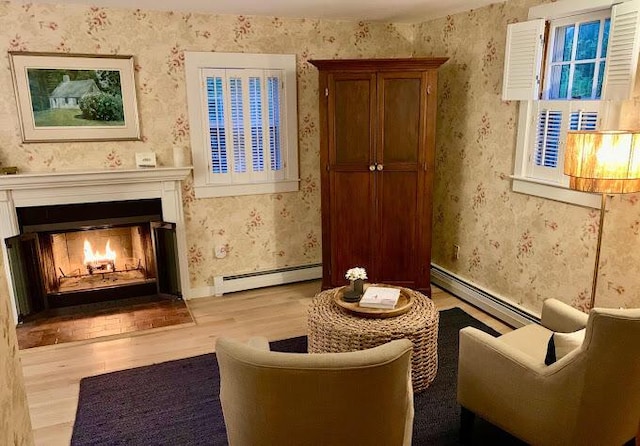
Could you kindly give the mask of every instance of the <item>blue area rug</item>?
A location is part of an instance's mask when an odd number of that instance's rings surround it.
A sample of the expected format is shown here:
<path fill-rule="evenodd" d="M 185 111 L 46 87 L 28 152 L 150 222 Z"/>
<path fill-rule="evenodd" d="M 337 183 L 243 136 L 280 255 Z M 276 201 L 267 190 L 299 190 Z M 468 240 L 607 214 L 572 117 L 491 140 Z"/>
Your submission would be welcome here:
<path fill-rule="evenodd" d="M 81 380 L 78 406 L 71 444 L 75 446 L 94 445 L 189 445 L 210 445 L 223 446 L 227 444 L 225 427 L 219 400 L 219 371 L 214 353 L 86 378 Z M 462 327 L 473 326 L 495 335 L 495 331 L 457 307 L 440 313 L 438 346 L 439 366 L 436 378 L 429 388 L 415 396 L 414 445 L 459 445 L 459 407 L 456 401 L 456 391 L 458 352 L 458 332 Z M 472 444 L 481 445 L 511 444 L 518 445 L 524 444 L 489 424 L 477 419 Z M 272 350 L 305 353 L 307 348 L 306 336 L 271 343 Z"/>

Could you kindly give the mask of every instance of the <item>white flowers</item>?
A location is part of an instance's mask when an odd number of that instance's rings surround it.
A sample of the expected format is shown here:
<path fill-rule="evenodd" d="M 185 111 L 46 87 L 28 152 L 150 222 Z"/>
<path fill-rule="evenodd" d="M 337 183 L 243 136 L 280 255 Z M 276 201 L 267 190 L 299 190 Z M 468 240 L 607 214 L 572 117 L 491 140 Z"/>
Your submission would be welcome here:
<path fill-rule="evenodd" d="M 346 279 L 352 281 L 360 279 L 363 280 L 367 279 L 367 274 L 365 269 L 361 267 L 355 267 L 348 270 L 345 275 Z"/>

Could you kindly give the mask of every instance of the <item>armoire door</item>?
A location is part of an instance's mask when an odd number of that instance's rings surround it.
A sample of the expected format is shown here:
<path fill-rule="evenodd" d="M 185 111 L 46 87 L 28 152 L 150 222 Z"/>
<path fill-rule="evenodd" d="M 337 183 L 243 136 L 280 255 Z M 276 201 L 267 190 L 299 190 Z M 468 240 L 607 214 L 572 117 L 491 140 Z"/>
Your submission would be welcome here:
<path fill-rule="evenodd" d="M 330 282 L 333 287 L 346 283 L 344 276 L 348 269 L 357 266 L 364 267 L 367 271 L 372 272 L 372 252 L 378 248 L 373 236 L 376 230 L 375 223 L 375 172 L 371 171 L 375 148 L 376 92 L 376 74 L 371 72 L 360 73 L 333 73 L 328 76 L 327 107 L 328 158 L 327 164 L 329 187 L 325 189 L 329 195 L 324 202 L 328 204 L 327 214 L 329 227 L 324 232 L 330 234 Z"/>
<path fill-rule="evenodd" d="M 378 281 L 390 284 L 415 288 L 420 286 L 424 263 L 429 259 L 422 230 L 431 216 L 426 211 L 425 203 L 430 201 L 430 196 L 425 193 L 426 185 L 425 130 L 426 90 L 427 72 L 382 72 L 378 74 L 377 87 L 379 122 L 377 139 L 376 166 L 377 219 L 379 223 L 378 234 L 378 253 L 374 267 Z"/>

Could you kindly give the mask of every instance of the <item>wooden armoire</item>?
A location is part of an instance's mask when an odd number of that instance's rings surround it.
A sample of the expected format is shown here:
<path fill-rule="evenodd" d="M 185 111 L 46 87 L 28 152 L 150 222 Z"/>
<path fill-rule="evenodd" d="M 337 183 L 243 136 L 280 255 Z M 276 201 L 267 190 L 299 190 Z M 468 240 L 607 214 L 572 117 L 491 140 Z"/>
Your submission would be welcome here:
<path fill-rule="evenodd" d="M 349 268 L 360 266 L 366 269 L 369 282 L 403 286 L 430 294 L 430 274 L 432 211 L 432 193 L 437 95 L 437 70 L 448 58 L 407 58 L 401 59 L 310 60 L 319 70 L 319 87 L 321 131 L 321 180 L 323 289 L 346 284 L 345 273 Z"/>

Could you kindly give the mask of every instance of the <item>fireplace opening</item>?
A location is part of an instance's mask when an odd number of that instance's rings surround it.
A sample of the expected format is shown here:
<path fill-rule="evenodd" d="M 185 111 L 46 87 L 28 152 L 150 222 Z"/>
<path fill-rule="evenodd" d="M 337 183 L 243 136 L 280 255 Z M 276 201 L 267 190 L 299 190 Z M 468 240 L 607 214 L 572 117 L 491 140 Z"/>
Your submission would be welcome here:
<path fill-rule="evenodd" d="M 174 223 L 162 222 L 161 200 L 152 199 L 18 208 L 17 213 L 21 234 L 6 240 L 20 322 L 49 309 L 125 299 L 141 296 L 172 296 L 181 298 L 178 270 L 177 248 Z"/>
<path fill-rule="evenodd" d="M 152 255 L 151 237 L 149 225 L 134 225 L 130 226 L 82 231 L 75 231 L 50 234 L 49 239 L 51 254 L 50 258 L 45 257 L 43 261 L 51 260 L 53 264 L 44 268 L 53 268 L 57 274 L 55 280 L 47 283 L 47 293 L 64 293 L 115 286 L 115 285 L 146 283 L 155 280 L 155 263 Z"/>

